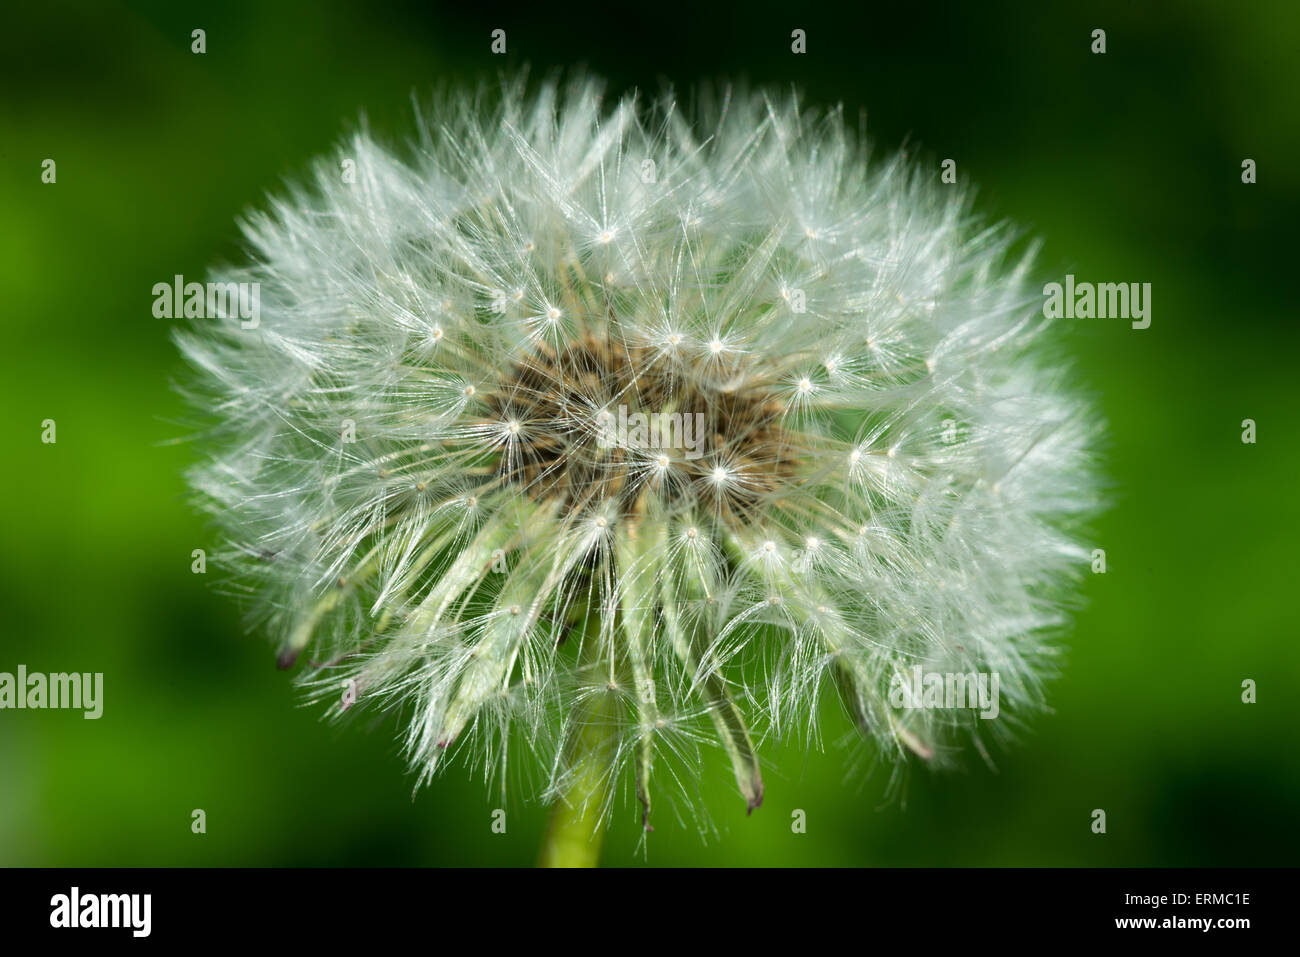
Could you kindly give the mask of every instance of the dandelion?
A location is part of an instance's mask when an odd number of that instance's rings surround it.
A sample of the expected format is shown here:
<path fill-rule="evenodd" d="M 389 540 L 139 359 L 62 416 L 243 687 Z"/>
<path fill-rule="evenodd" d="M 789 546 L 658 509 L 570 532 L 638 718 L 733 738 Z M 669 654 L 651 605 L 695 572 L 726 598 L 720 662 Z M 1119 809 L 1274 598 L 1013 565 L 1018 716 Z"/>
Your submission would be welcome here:
<path fill-rule="evenodd" d="M 839 115 L 740 93 L 686 117 L 673 101 L 606 100 L 594 81 L 507 87 L 490 109 L 481 97 L 448 97 L 422 126 L 416 148 L 403 157 L 360 133 L 301 186 L 244 225 L 254 255 L 228 278 L 261 283 L 262 322 L 214 321 L 178 335 L 181 349 L 202 374 L 193 400 L 214 413 L 212 455 L 193 471 L 193 486 L 230 541 L 222 557 L 280 644 L 280 665 L 303 661 L 306 687 L 334 713 L 374 705 L 410 715 L 405 745 L 421 784 L 458 754 L 503 782 L 512 767 L 533 795 L 555 804 L 546 860 L 589 862 L 619 796 L 634 797 L 647 830 L 660 799 L 704 822 L 697 789 L 705 752 L 719 748 L 750 811 L 763 802 L 762 740 L 794 734 L 819 745 L 823 697 L 835 694 L 883 761 L 945 763 L 1039 707 L 1074 576 L 1086 562 L 1074 529 L 1094 506 L 1090 414 L 1038 348 L 1042 313 L 1008 229 L 981 227 L 965 195 L 898 157 L 875 164 Z M 988 728 L 973 710 L 900 707 L 894 691 L 919 666 L 929 673 L 998 674 L 1003 718 Z M 617 409 L 701 422 L 696 449 L 608 438 Z M 355 183 L 340 180 L 340 157 L 355 160 Z"/>

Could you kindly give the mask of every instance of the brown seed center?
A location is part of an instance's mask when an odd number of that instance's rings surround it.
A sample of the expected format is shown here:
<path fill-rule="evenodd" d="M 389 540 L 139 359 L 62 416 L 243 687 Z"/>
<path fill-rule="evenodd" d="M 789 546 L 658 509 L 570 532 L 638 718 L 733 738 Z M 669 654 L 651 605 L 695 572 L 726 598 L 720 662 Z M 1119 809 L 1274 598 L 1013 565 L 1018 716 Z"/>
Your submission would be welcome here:
<path fill-rule="evenodd" d="M 489 420 L 501 428 L 502 446 L 499 474 L 501 483 L 517 486 L 538 501 L 558 497 L 573 508 L 614 501 L 621 512 L 631 513 L 651 495 L 670 505 L 698 505 L 719 515 L 742 519 L 782 485 L 793 480 L 799 458 L 798 434 L 782 428 L 784 404 L 769 387 L 713 385 L 681 364 L 647 349 L 589 335 L 558 349 L 541 344 L 509 370 L 499 387 L 485 397 Z"/>

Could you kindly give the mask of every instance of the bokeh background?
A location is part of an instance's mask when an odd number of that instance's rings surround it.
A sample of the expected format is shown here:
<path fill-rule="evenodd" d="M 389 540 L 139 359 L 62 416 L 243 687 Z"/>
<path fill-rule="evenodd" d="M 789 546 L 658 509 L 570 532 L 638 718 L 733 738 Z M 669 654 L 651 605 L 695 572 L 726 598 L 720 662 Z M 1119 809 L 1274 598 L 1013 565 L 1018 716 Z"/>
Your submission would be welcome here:
<path fill-rule="evenodd" d="M 187 506 L 181 472 L 192 459 L 171 382 L 184 374 L 164 321 L 151 316 L 152 284 L 241 255 L 235 219 L 343 136 L 363 112 L 377 133 L 398 142 L 412 129 L 410 95 L 507 71 L 588 65 L 619 89 L 729 77 L 802 88 L 808 101 L 867 111 L 868 130 L 882 149 L 909 143 L 924 163 L 954 157 L 988 217 L 1013 219 L 1043 239 L 1042 278 L 1153 283 L 1152 327 L 1136 332 L 1117 319 L 1062 322 L 1064 342 L 1109 424 L 1106 454 L 1114 505 L 1095 526 L 1109 571 L 1090 577 L 1052 705 L 1017 746 L 955 774 L 912 773 L 897 793 L 833 745 L 845 723 L 827 713 L 827 750 L 769 748 L 767 803 L 749 819 L 721 764 L 705 784 L 718 832 L 707 840 L 663 814 L 643 858 L 634 808 L 617 819 L 605 851 L 606 865 L 1238 865 L 1299 863 L 1297 533 L 1300 529 L 1296 225 L 1300 220 L 1300 5 L 1283 3 L 971 4 L 952 9 L 893 3 L 820 11 L 807 4 L 721 1 L 674 14 L 658 3 L 543 4 L 487 15 L 459 4 L 161 3 L 20 4 L 7 9 L 0 44 L 0 636 L 0 670 L 105 672 L 105 716 L 90 722 L 76 712 L 0 711 L 0 865 L 531 864 L 546 812 L 510 796 L 505 835 L 489 828 L 499 797 L 476 779 L 452 772 L 414 795 L 389 719 L 330 725 L 303 706 L 263 635 L 245 631 L 238 610 L 190 570 L 192 549 L 212 546 L 207 529 Z M 490 55 L 489 32 L 507 30 L 508 56 Z M 808 31 L 807 55 L 789 52 L 794 27 Z M 57 420 L 57 445 L 40 444 L 44 418 Z M 57 184 L 40 183 L 42 159 L 57 160 Z M 1090 54 L 1092 29 L 1107 30 L 1107 53 Z M 1258 184 L 1242 185 L 1242 159 L 1258 162 Z M 192 29 L 206 30 L 207 54 L 190 53 Z M 1092 809 L 1107 811 L 1107 834 L 1091 833 Z M 207 834 L 191 834 L 192 809 L 205 809 Z M 1245 678 L 1258 682 L 1258 704 L 1241 703 Z M 1257 444 L 1240 441 L 1244 418 L 1257 421 Z M 791 833 L 793 810 L 806 811 L 807 833 Z"/>

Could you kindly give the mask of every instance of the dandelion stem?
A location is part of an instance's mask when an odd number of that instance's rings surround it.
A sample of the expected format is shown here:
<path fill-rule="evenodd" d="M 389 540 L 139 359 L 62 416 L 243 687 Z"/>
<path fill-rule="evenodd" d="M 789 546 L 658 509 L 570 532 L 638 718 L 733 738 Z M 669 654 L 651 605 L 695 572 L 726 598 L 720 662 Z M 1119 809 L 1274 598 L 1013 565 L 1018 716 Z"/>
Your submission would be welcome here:
<path fill-rule="evenodd" d="M 568 778 L 565 788 L 554 804 L 538 862 L 539 867 L 563 867 L 582 868 L 598 866 L 607 818 L 611 772 L 617 752 L 617 713 L 613 694 L 597 693 L 578 702 L 567 749 Z M 590 668 L 600 669 L 600 615 L 588 609 L 584 621 L 574 628 L 584 636 L 580 654 Z"/>
<path fill-rule="evenodd" d="M 604 809 L 609 769 L 600 765 L 608 730 L 600 723 L 588 723 L 576 735 L 573 775 L 569 788 L 553 807 L 538 862 L 540 867 L 586 868 L 598 866 L 605 827 Z"/>

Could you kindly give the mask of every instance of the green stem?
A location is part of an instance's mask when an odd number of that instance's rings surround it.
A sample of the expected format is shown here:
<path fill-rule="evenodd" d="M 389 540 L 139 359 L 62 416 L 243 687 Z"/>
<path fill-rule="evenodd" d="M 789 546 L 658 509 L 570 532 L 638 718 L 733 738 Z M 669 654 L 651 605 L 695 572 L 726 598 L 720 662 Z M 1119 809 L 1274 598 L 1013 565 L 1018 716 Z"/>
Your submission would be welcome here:
<path fill-rule="evenodd" d="M 538 862 L 539 867 L 598 867 L 605 828 L 610 779 L 617 748 L 617 714 L 613 692 L 593 695 L 579 708 L 567 747 L 570 776 L 567 788 L 554 804 Z M 588 670 L 595 671 L 601 668 L 599 641 L 600 618 L 598 613 L 588 610 L 582 622 L 574 627 L 574 632 L 582 636 L 581 656 Z"/>
<path fill-rule="evenodd" d="M 604 811 L 607 775 L 600 768 L 601 742 L 588 740 L 603 737 L 603 729 L 593 724 L 580 729 L 573 777 L 569 789 L 554 805 L 538 862 L 540 867 L 562 867 L 585 868 L 598 866 L 605 826 Z"/>

